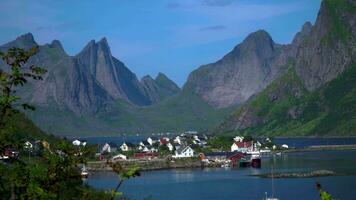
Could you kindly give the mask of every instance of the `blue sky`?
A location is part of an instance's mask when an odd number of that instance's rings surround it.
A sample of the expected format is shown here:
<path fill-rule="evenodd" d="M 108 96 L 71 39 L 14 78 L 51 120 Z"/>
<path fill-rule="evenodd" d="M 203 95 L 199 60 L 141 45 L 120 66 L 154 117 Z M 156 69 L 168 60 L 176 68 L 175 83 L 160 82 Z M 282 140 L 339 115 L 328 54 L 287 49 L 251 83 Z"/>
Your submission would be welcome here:
<path fill-rule="evenodd" d="M 217 60 L 227 53 L 250 33 L 259 29 L 264 29 L 270 33 L 275 42 L 284 44 L 290 42 L 295 34 L 307 20 L 314 23 L 319 9 L 321 0 L 170 0 L 108 0 L 104 1 L 94 0 L 90 1 L 78 0 L 39 0 L 35 1 L 15 0 L 0 0 L 0 43 L 2 44 L 11 40 L 24 33 L 31 32 L 39 44 L 49 43 L 54 39 L 60 40 L 68 54 L 75 55 L 92 39 L 99 40 L 103 37 L 107 37 L 113 55 L 126 64 L 139 78 L 147 74 L 155 77 L 158 72 L 163 72 L 181 86 L 185 81 L 190 72 L 200 66 Z"/>

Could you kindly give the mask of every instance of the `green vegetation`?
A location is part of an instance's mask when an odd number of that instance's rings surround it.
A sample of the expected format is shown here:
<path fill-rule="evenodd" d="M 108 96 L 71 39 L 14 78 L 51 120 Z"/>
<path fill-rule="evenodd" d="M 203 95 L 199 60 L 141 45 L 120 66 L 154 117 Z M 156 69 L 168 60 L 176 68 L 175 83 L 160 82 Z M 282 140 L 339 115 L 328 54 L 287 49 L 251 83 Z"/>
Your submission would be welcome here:
<path fill-rule="evenodd" d="M 233 117 L 239 117 L 244 111 L 248 110 L 250 117 L 258 122 L 244 129 L 233 132 L 233 134 L 277 136 L 302 136 L 315 135 L 322 136 L 329 135 L 331 136 L 356 135 L 356 77 L 356 65 L 352 64 L 341 74 L 335 79 L 331 81 L 318 90 L 313 92 L 307 92 L 299 80 L 293 67 L 282 77 L 275 81 L 247 105 L 235 113 Z M 224 125 L 219 128 L 225 129 Z"/>
<path fill-rule="evenodd" d="M 329 16 L 331 30 L 329 34 L 327 34 L 327 41 L 331 42 L 333 38 L 334 39 L 340 39 L 343 43 L 348 43 L 349 41 L 353 36 L 351 30 L 348 30 L 347 25 L 346 27 L 345 23 L 341 17 L 340 11 L 350 13 L 351 15 L 355 13 L 356 13 L 356 7 L 352 4 L 349 2 L 345 0 L 325 0 L 325 3 Z"/>
<path fill-rule="evenodd" d="M 120 182 L 118 186 L 109 193 L 101 191 L 97 191 L 83 184 L 78 166 L 80 164 L 86 163 L 88 158 L 95 153 L 95 148 L 89 145 L 83 146 L 75 146 L 66 140 L 47 135 L 38 128 L 20 112 L 15 107 L 20 98 L 15 95 L 15 90 L 26 83 L 29 78 L 40 80 L 42 74 L 46 72 L 40 67 L 25 65 L 29 58 L 37 52 L 37 46 L 27 51 L 16 48 L 10 48 L 7 53 L 1 53 L 0 55 L 7 64 L 9 68 L 8 70 L 0 71 L 0 152 L 1 159 L 0 164 L 0 195 L 1 199 L 41 199 L 45 200 L 54 199 L 113 199 L 117 197 L 123 198 L 122 194 L 117 192 L 122 182 L 132 177 L 139 175 L 137 168 L 124 169 L 118 162 L 114 169 L 120 177 Z M 33 109 L 35 108 L 25 103 L 21 105 L 24 109 Z M 32 145 L 25 145 L 25 142 L 32 142 Z"/>
<path fill-rule="evenodd" d="M 203 131 L 217 126 L 231 110 L 231 108 L 221 109 L 215 109 L 202 100 L 200 97 L 190 92 L 184 91 L 161 102 L 155 105 L 144 107 L 140 107 L 132 105 L 122 100 L 118 100 L 115 105 L 109 105 L 94 115 L 85 115 L 77 116 L 70 112 L 61 111 L 54 108 L 47 108 L 37 107 L 36 112 L 29 112 L 26 114 L 44 130 L 51 132 L 56 131 L 56 134 L 73 136 L 73 130 L 81 130 L 80 132 L 76 131 L 77 135 L 87 136 L 100 133 L 102 135 L 116 135 L 120 132 L 136 134 L 134 133 L 168 132 L 192 130 Z M 66 126 L 59 126 L 56 122 L 61 120 L 61 124 L 66 124 Z"/>
<path fill-rule="evenodd" d="M 219 151 L 229 151 L 231 150 L 231 146 L 233 141 L 233 137 L 231 136 L 215 136 L 211 138 L 210 138 L 208 142 L 208 146 L 213 149 Z"/>

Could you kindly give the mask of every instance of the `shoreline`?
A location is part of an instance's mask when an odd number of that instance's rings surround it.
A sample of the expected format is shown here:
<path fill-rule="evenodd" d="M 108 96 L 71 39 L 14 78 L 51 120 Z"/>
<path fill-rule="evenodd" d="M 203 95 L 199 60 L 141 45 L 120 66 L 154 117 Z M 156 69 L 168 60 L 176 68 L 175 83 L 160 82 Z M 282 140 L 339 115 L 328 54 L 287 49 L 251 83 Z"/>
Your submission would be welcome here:
<path fill-rule="evenodd" d="M 155 159 L 149 160 L 139 159 L 135 159 L 118 161 L 125 167 L 129 167 L 136 166 L 140 167 L 140 171 L 151 171 L 162 170 L 175 169 L 212 168 L 220 168 L 222 163 L 212 163 L 208 164 L 202 162 L 196 158 L 182 159 L 172 160 L 166 159 L 159 158 Z M 301 152 L 324 151 L 331 151 L 352 150 L 356 150 L 356 145 L 330 145 L 326 146 L 321 145 L 317 146 L 313 146 L 306 148 L 295 149 L 277 150 L 273 152 L 290 153 Z M 89 161 L 86 166 L 87 170 L 92 171 L 112 171 L 112 168 L 108 166 L 107 161 Z"/>

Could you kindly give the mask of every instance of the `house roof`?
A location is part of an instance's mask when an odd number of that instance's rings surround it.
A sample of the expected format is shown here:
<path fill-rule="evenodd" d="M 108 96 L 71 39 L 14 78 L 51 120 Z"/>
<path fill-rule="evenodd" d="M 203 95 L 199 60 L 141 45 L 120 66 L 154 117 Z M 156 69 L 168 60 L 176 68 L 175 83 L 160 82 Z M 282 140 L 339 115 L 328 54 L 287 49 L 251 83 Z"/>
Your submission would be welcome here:
<path fill-rule="evenodd" d="M 125 144 L 129 147 L 135 147 L 135 145 L 133 143 L 127 142 L 122 143 Z"/>
<path fill-rule="evenodd" d="M 142 141 L 142 143 L 146 146 L 150 146 L 150 144 L 146 141 Z"/>
<path fill-rule="evenodd" d="M 188 146 L 181 146 L 178 150 L 177 148 L 177 153 L 180 154 L 190 148 L 192 147 Z"/>
<path fill-rule="evenodd" d="M 161 144 L 167 144 L 168 142 L 169 141 L 165 138 L 161 138 L 160 141 Z"/>
<path fill-rule="evenodd" d="M 235 142 L 236 146 L 239 148 L 248 148 L 252 146 L 253 144 L 253 142 L 252 141 L 248 141 L 246 142 Z"/>

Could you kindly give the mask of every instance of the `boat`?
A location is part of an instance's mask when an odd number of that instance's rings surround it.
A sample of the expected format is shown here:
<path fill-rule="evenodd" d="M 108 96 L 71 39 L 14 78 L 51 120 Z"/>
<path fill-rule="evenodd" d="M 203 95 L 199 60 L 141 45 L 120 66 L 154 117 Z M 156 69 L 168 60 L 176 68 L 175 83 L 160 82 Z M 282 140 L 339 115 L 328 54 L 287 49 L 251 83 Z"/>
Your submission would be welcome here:
<path fill-rule="evenodd" d="M 224 162 L 221 166 L 221 168 L 230 168 L 230 165 L 227 161 L 225 164 Z"/>
<path fill-rule="evenodd" d="M 240 167 L 247 167 L 260 168 L 261 166 L 261 157 L 258 155 L 248 155 L 245 157 L 240 159 L 239 163 Z"/>
<path fill-rule="evenodd" d="M 81 171 L 81 176 L 83 179 L 87 179 L 89 175 L 89 173 L 85 166 L 86 165 L 84 165 Z"/>

